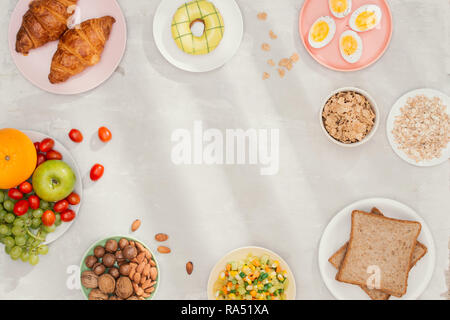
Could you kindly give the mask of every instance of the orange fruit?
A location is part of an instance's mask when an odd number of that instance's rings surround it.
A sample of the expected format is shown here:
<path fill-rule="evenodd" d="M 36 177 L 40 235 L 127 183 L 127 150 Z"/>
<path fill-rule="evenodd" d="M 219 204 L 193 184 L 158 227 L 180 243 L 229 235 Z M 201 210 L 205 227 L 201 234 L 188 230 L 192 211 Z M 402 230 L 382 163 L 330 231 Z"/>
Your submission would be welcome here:
<path fill-rule="evenodd" d="M 37 159 L 37 154 L 33 143 L 25 134 L 18 130 L 14 129 L 0 129 L 0 189 L 9 189 L 15 187 L 29 178 L 33 173 L 36 167 Z"/>

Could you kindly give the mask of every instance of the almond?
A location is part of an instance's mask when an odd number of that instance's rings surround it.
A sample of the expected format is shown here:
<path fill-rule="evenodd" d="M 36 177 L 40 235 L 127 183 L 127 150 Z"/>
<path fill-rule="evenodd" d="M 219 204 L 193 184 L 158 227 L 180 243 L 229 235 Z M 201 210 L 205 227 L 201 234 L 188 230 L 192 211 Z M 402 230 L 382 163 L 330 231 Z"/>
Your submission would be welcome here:
<path fill-rule="evenodd" d="M 151 293 L 156 289 L 154 287 L 150 287 L 146 289 L 145 288 L 145 293 Z"/>
<path fill-rule="evenodd" d="M 149 279 L 147 280 L 142 284 L 142 288 L 145 290 L 151 287 L 152 285 L 152 281 L 153 280 Z"/>
<path fill-rule="evenodd" d="M 169 236 L 168 235 L 163 233 L 160 233 L 155 235 L 155 240 L 159 242 L 163 242 L 168 240 Z"/>
<path fill-rule="evenodd" d="M 157 249 L 159 253 L 163 254 L 167 254 L 171 252 L 171 249 L 168 247 L 163 246 L 159 246 Z"/>
<path fill-rule="evenodd" d="M 193 269 L 194 267 L 192 262 L 190 260 L 186 265 L 186 270 L 189 276 L 190 275 L 191 275 L 193 271 Z"/>
<path fill-rule="evenodd" d="M 153 266 L 150 270 L 150 278 L 154 281 L 156 280 L 157 276 L 158 273 L 156 268 L 154 267 Z"/>
<path fill-rule="evenodd" d="M 137 219 L 132 223 L 131 230 L 133 232 L 134 232 L 138 230 L 141 225 L 141 220 Z"/>

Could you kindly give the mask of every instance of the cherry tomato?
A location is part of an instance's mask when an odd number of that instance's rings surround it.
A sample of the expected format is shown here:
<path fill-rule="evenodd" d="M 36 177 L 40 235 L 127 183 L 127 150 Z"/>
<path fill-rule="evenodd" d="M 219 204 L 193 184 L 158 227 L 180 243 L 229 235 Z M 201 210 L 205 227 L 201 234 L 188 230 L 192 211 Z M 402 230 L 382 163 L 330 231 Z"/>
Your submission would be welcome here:
<path fill-rule="evenodd" d="M 83 140 L 83 136 L 81 132 L 77 129 L 73 129 L 69 132 L 69 136 L 72 141 L 76 143 L 81 143 Z"/>
<path fill-rule="evenodd" d="M 62 160 L 63 157 L 62 156 L 60 152 L 53 150 L 51 150 L 46 153 L 46 160 Z"/>
<path fill-rule="evenodd" d="M 29 204 L 30 208 L 34 210 L 38 209 L 40 205 L 40 201 L 39 197 L 35 195 L 31 195 L 28 199 Z"/>
<path fill-rule="evenodd" d="M 50 227 L 51 226 L 55 223 L 56 217 L 53 211 L 49 210 L 48 210 L 44 212 L 41 219 L 43 224 Z"/>
<path fill-rule="evenodd" d="M 23 193 L 18 190 L 18 189 L 13 188 L 8 191 L 8 195 L 11 199 L 15 200 L 19 200 L 23 198 Z"/>
<path fill-rule="evenodd" d="M 69 202 L 66 200 L 63 200 L 56 202 L 53 208 L 54 211 L 60 213 L 61 213 L 67 210 L 69 206 Z"/>
<path fill-rule="evenodd" d="M 110 141 L 112 139 L 112 135 L 110 130 L 108 128 L 104 127 L 100 127 L 98 131 L 98 135 L 101 141 L 106 142 Z"/>
<path fill-rule="evenodd" d="M 31 193 L 33 189 L 31 184 L 28 182 L 27 181 L 23 182 L 23 183 L 18 186 L 20 187 L 18 187 L 20 191 L 24 194 L 26 194 Z"/>
<path fill-rule="evenodd" d="M 29 208 L 29 204 L 27 200 L 19 200 L 14 206 L 13 212 L 14 212 L 16 216 L 21 216 L 25 215 L 28 211 Z"/>
<path fill-rule="evenodd" d="M 69 222 L 73 220 L 74 219 L 76 215 L 74 211 L 72 210 L 67 210 L 60 214 L 62 222 Z"/>
<path fill-rule="evenodd" d="M 40 151 L 43 152 L 47 152 L 53 149 L 53 148 L 55 144 L 54 140 L 49 138 L 45 138 L 47 139 L 42 140 L 39 146 Z"/>
<path fill-rule="evenodd" d="M 95 164 L 92 168 L 90 172 L 90 176 L 91 180 L 96 181 L 100 179 L 103 176 L 104 172 L 104 167 L 100 164 Z"/>
<path fill-rule="evenodd" d="M 46 161 L 46 156 L 44 154 L 40 153 L 38 153 L 37 158 L 37 163 L 36 167 L 37 167 L 42 164 L 42 163 Z"/>
<path fill-rule="evenodd" d="M 71 205 L 78 205 L 80 202 L 80 196 L 76 193 L 72 192 L 66 199 L 69 203 Z"/>
<path fill-rule="evenodd" d="M 40 143 L 38 142 L 34 142 L 34 145 L 37 153 L 38 152 L 40 151 L 39 147 Z"/>

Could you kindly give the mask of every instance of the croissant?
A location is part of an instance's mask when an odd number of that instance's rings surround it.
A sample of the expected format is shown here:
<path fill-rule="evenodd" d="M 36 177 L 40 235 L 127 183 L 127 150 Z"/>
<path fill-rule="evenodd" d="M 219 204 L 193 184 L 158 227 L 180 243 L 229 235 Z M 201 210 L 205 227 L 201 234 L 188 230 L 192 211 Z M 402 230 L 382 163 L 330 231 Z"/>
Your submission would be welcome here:
<path fill-rule="evenodd" d="M 53 84 L 67 81 L 69 78 L 82 72 L 87 68 L 96 64 L 99 62 L 106 43 L 110 35 L 112 27 L 116 20 L 110 16 L 106 16 L 101 18 L 84 21 L 73 29 L 67 30 L 60 39 L 57 50 L 53 57 L 49 77 L 49 81 Z"/>
<path fill-rule="evenodd" d="M 76 5 L 78 0 L 34 0 L 29 4 L 29 8 L 23 17 L 21 28 L 19 30 L 16 37 L 16 51 L 24 55 L 28 54 L 30 50 L 40 47 L 51 41 L 58 40 L 61 35 L 67 30 L 67 21 L 72 13 L 72 6 Z"/>

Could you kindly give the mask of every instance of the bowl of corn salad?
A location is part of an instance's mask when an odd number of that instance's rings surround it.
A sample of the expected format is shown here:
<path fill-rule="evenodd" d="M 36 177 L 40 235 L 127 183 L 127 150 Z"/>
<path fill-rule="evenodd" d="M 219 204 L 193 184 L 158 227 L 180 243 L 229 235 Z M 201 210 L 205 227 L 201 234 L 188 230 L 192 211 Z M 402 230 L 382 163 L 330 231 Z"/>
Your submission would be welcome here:
<path fill-rule="evenodd" d="M 223 257 L 216 265 L 211 272 L 208 283 L 208 299 L 213 300 L 291 300 L 295 299 L 296 293 L 295 279 L 287 263 L 279 256 L 273 252 L 267 249 L 258 247 L 245 247 L 234 250 Z"/>

